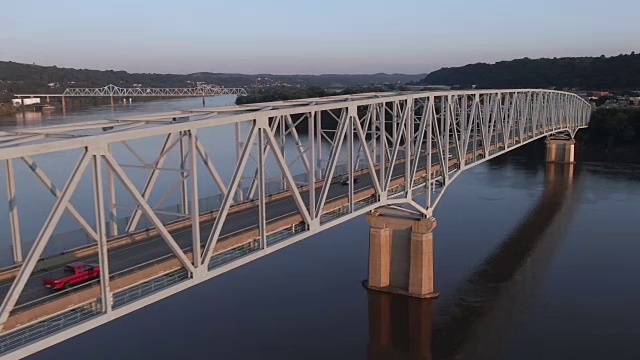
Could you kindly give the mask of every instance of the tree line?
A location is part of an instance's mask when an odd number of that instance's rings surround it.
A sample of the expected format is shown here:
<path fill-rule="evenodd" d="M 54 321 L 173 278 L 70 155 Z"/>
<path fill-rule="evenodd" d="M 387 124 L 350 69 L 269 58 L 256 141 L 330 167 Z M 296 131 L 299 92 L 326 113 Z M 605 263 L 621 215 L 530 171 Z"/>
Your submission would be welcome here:
<path fill-rule="evenodd" d="M 478 88 L 547 88 L 554 87 L 558 89 L 567 88 L 579 88 L 585 90 L 593 90 L 636 89 L 640 88 L 640 54 L 631 53 L 616 56 L 547 58 L 535 59 L 525 58 L 508 61 L 502 61 L 492 64 L 482 63 L 470 64 L 459 67 L 446 67 L 431 73 L 416 83 L 427 85 L 447 85 L 468 88 L 474 85 Z"/>
<path fill-rule="evenodd" d="M 590 123 L 588 128 L 578 131 L 577 136 L 577 144 L 587 159 L 597 161 L 606 161 L 631 162 L 635 163 L 640 162 L 640 109 L 631 107 L 624 108 L 600 108 L 592 113 Z"/>
<path fill-rule="evenodd" d="M 213 84 L 225 87 L 243 87 L 252 93 L 257 85 L 262 89 L 278 88 L 282 85 L 293 88 L 305 88 L 313 86 L 326 88 L 335 87 L 361 87 L 385 83 L 400 84 L 410 81 L 420 80 L 425 74 L 412 75 L 402 74 L 359 74 L 353 75 L 343 74 L 301 75 L 245 74 L 202 72 L 183 74 L 130 73 L 125 71 L 78 69 L 24 64 L 8 61 L 0 61 L 0 102 L 7 102 L 14 93 L 58 93 L 69 87 L 101 87 L 111 84 L 122 87 L 132 87 L 138 84 L 144 87 L 196 87 L 198 83 Z"/>
<path fill-rule="evenodd" d="M 282 86 L 257 93 L 252 93 L 246 96 L 238 96 L 236 100 L 237 105 L 288 100 L 332 96 L 353 94 L 371 92 L 382 92 L 387 91 L 391 88 L 379 86 L 356 88 L 347 88 L 341 91 L 336 92 L 328 91 L 320 87 L 314 86 L 306 88 L 298 88 L 286 87 Z"/>

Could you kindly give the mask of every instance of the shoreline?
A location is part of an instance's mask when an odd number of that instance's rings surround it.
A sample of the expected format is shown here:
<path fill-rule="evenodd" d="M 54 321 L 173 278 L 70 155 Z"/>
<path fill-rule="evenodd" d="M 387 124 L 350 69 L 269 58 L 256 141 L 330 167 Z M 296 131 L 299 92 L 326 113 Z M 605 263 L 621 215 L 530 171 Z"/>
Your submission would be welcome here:
<path fill-rule="evenodd" d="M 109 97 L 70 97 L 65 99 L 65 111 L 81 110 L 85 110 L 100 106 L 110 105 L 111 101 Z M 0 103 L 0 116 L 10 116 L 15 115 L 21 112 L 36 112 L 33 105 L 15 106 L 10 103 Z M 171 100 L 193 98 L 201 98 L 201 96 L 189 96 L 173 97 L 169 96 L 167 97 L 136 97 L 134 103 L 142 103 L 166 100 Z M 62 111 L 62 106 L 61 102 L 54 101 L 52 102 L 42 102 L 37 105 L 46 105 L 53 106 L 56 111 Z M 114 106 L 121 105 L 123 104 L 123 99 L 128 99 L 128 97 L 114 97 Z"/>

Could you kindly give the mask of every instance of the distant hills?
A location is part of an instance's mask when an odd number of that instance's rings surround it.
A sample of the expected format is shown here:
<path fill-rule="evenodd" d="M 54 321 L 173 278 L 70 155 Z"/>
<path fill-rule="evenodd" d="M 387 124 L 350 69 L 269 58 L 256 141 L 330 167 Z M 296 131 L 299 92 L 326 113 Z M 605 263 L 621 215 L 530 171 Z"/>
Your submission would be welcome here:
<path fill-rule="evenodd" d="M 0 100 L 5 100 L 13 93 L 54 93 L 62 91 L 69 87 L 101 87 L 110 84 L 123 87 L 141 86 L 146 87 L 194 87 L 199 83 L 213 84 L 226 87 L 243 87 L 253 90 L 257 82 L 260 89 L 264 88 L 285 86 L 302 87 L 308 87 L 315 86 L 325 88 L 331 88 L 360 87 L 386 83 L 403 83 L 420 80 L 425 74 L 410 75 L 402 74 L 387 74 L 383 73 L 371 74 L 343 75 L 339 74 L 303 75 L 241 74 L 201 72 L 189 74 L 173 74 L 129 73 L 125 71 L 62 68 L 54 66 L 44 66 L 24 64 L 8 61 L 0 61 Z"/>
<path fill-rule="evenodd" d="M 555 87 L 559 89 L 566 88 L 578 88 L 584 90 L 613 89 L 640 89 L 640 54 L 631 54 L 608 57 L 576 57 L 531 59 L 527 58 L 498 62 L 494 64 L 479 63 L 456 67 L 447 67 L 433 72 L 414 84 L 425 85 L 443 85 L 467 87 L 474 85 L 478 88 L 544 88 Z"/>

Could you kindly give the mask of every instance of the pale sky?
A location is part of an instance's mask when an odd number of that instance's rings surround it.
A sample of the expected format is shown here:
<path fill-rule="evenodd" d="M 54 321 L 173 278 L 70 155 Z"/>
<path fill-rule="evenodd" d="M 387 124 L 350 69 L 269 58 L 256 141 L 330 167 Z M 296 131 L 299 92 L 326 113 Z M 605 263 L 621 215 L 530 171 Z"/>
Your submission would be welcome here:
<path fill-rule="evenodd" d="M 408 0 L 340 0 L 260 0 L 154 1 L 0 0 L 0 60 L 79 68 L 124 70 L 132 72 L 187 73 L 200 71 L 223 72 L 293 74 L 398 72 L 403 73 L 420 73 L 432 71 L 444 66 L 456 66 L 478 62 L 491 62 L 523 57 L 593 56 L 640 52 L 640 0 L 603 1 L 587 0 L 458 0 L 454 1 Z"/>

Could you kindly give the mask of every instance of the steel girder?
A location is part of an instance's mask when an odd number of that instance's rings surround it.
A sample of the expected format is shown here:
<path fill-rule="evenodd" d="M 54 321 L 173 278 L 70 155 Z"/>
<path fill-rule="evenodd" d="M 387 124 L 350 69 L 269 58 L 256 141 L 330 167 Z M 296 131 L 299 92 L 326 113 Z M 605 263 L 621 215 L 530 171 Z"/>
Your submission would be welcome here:
<path fill-rule="evenodd" d="M 572 137 L 579 128 L 587 127 L 591 110 L 589 104 L 573 94 L 543 90 L 446 91 L 442 92 L 365 94 L 195 110 L 65 125 L 0 132 L 0 160 L 4 160 L 14 265 L 0 270 L 0 276 L 8 285 L 0 309 L 0 356 L 17 357 L 27 355 L 118 317 L 381 206 L 409 205 L 425 216 L 431 216 L 445 189 L 462 171 L 539 138 L 564 132 Z M 96 259 L 101 265 L 101 278 L 79 289 L 33 298 L 38 289 L 39 260 L 45 255 L 50 264 L 59 258 L 44 251 L 57 240 L 53 234 L 65 210 L 78 221 L 93 242 L 71 252 L 86 254 L 79 260 Z M 15 178 L 14 165 L 25 163 L 56 199 L 50 213 L 41 224 L 28 224 L 42 227 L 32 246 L 26 248 L 18 211 L 20 184 Z M 81 153 L 62 190 L 58 190 L 36 161 L 46 163 L 50 153 Z M 111 251 L 148 242 L 167 249 L 157 258 L 140 263 Z M 89 311 L 91 315 L 44 337 L 28 330 L 67 317 L 72 309 Z M 85 172 L 93 179 L 92 212 L 72 206 L 72 198 Z M 238 151 L 219 156 L 225 145 L 209 138 L 223 132 L 234 133 Z M 128 301 L 131 291 L 164 281 L 144 296 Z M 129 211 L 127 226 L 117 227 L 116 209 Z M 158 207 L 173 196 L 181 204 L 171 211 Z M 174 186 L 157 180 L 163 174 L 179 174 Z M 186 274 L 179 282 L 165 280 L 172 274 Z M 204 198 L 211 193 L 219 201 L 210 206 Z M 159 145 L 156 154 L 148 148 L 150 138 Z M 2 347 L 7 341 L 20 341 L 20 346 Z M 426 194 L 423 205 L 416 196 Z M 140 226 L 143 214 L 149 222 Z M 226 173 L 219 165 L 229 164 Z M 147 171 L 144 177 L 133 171 Z M 29 250 L 23 261 L 22 249 Z"/>
<path fill-rule="evenodd" d="M 62 95 L 67 96 L 121 96 L 125 97 L 130 96 L 134 97 L 147 96 L 207 96 L 230 95 L 246 96 L 248 92 L 243 88 L 230 88 L 214 87 L 202 85 L 194 88 L 144 88 L 140 87 L 132 88 L 121 88 L 114 85 L 108 85 L 101 88 L 69 88 L 64 91 Z"/>

